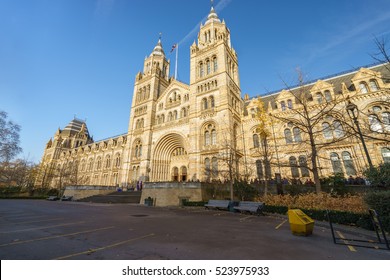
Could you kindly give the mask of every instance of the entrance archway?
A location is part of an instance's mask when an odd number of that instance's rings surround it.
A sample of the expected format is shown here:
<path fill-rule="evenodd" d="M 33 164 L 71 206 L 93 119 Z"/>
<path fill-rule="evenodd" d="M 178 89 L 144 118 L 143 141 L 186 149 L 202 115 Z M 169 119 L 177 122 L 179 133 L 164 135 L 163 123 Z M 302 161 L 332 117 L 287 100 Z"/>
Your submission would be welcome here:
<path fill-rule="evenodd" d="M 187 151 L 189 146 L 187 142 L 183 136 L 178 133 L 170 133 L 160 138 L 157 143 L 152 154 L 151 169 L 151 181 L 155 182 L 160 181 L 183 181 L 187 180 L 188 176 L 187 172 L 187 168 L 189 160 Z"/>

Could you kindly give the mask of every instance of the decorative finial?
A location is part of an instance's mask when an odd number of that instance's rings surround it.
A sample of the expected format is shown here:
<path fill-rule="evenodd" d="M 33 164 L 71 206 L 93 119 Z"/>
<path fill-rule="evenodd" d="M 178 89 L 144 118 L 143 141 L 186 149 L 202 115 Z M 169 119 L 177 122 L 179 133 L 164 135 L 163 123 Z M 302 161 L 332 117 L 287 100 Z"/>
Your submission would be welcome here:
<path fill-rule="evenodd" d="M 159 40 L 161 40 L 162 34 L 160 31 L 159 36 Z"/>
<path fill-rule="evenodd" d="M 214 8 L 214 0 L 211 0 L 211 7 Z"/>

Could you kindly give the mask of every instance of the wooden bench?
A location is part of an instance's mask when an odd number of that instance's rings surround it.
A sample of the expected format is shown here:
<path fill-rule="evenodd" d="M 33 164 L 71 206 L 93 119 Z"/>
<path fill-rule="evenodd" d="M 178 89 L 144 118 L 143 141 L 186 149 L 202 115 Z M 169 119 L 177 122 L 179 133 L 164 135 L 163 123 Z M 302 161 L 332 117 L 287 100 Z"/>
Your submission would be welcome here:
<path fill-rule="evenodd" d="M 262 211 L 264 207 L 264 203 L 260 202 L 244 201 L 240 201 L 238 206 L 235 206 L 234 209 L 239 211 L 242 212 L 248 212 L 256 214 L 262 214 Z"/>
<path fill-rule="evenodd" d="M 204 205 L 206 209 L 212 208 L 214 209 L 229 210 L 230 200 L 209 200 L 207 204 Z"/>

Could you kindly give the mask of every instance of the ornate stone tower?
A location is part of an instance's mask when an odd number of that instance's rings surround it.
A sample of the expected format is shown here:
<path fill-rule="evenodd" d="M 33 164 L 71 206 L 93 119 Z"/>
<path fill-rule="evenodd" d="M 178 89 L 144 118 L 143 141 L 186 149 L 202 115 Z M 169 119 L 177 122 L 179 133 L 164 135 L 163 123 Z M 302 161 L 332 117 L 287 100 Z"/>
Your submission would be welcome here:
<path fill-rule="evenodd" d="M 136 76 L 128 131 L 130 140 L 128 143 L 128 163 L 125 169 L 128 173 L 126 177 L 132 181 L 140 180 L 145 181 L 149 180 L 151 154 L 152 134 L 152 127 L 154 124 L 156 109 L 156 101 L 169 85 L 169 78 L 170 62 L 166 58 L 161 42 L 161 37 L 150 55 L 145 58 L 143 72 L 139 72 Z"/>
<path fill-rule="evenodd" d="M 192 169 L 189 173 L 196 174 L 196 179 L 216 179 L 221 176 L 216 173 L 227 163 L 221 162 L 221 153 L 225 152 L 232 156 L 233 161 L 238 162 L 240 155 L 237 148 L 240 144 L 241 118 L 242 101 L 238 71 L 238 62 L 237 55 L 231 44 L 230 32 L 225 23 L 219 19 L 213 6 L 204 25 L 200 26 L 197 42 L 194 42 L 190 49 L 190 68 L 191 110 L 190 109 L 191 146 L 196 148 L 196 153 L 192 154 L 190 161 Z M 233 169 L 238 171 L 238 163 Z"/>

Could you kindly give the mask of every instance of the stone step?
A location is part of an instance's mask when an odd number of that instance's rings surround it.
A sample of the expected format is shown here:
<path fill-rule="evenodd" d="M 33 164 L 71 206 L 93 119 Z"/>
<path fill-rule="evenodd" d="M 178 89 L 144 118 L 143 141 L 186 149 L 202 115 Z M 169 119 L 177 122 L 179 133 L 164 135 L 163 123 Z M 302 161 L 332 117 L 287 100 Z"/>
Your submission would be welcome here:
<path fill-rule="evenodd" d="M 80 202 L 104 203 L 126 203 L 139 204 L 140 202 L 141 197 L 142 193 L 141 191 L 133 192 L 135 191 L 132 191 L 128 192 L 114 192 L 109 194 L 103 195 L 97 195 L 89 197 L 88 197 L 78 200 Z"/>

